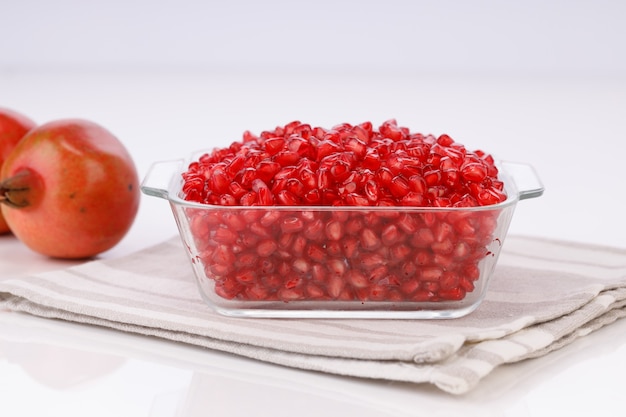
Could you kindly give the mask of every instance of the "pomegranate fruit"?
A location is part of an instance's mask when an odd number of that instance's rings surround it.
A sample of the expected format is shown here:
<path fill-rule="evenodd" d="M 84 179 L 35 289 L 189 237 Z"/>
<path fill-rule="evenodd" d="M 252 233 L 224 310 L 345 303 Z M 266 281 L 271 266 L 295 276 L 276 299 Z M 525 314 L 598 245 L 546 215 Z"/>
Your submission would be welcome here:
<path fill-rule="evenodd" d="M 0 108 L 0 170 L 8 155 L 27 132 L 36 126 L 36 123 L 26 116 L 12 110 L 4 108 Z M 0 211 L 0 234 L 11 232 Z"/>
<path fill-rule="evenodd" d="M 507 199 L 493 157 L 481 151 L 470 151 L 447 135 L 436 136 L 414 133 L 390 119 L 375 130 L 370 122 L 355 125 L 344 123 L 329 129 L 294 122 L 260 134 L 244 133 L 243 140 L 203 155 L 190 163 L 183 175 L 183 195 L 186 200 L 221 207 L 217 209 L 188 208 L 186 212 L 198 254 L 195 260 L 201 262 L 207 276 L 215 280 L 215 293 L 226 299 L 271 301 L 322 300 L 415 302 L 460 300 L 473 290 L 480 273 L 479 262 L 490 254 L 488 246 L 499 238 L 494 235 L 500 210 L 490 207 Z"/>
<path fill-rule="evenodd" d="M 140 197 L 137 172 L 133 160 L 121 142 L 106 129 L 92 122 L 75 119 L 55 121 L 38 126 L 28 132 L 8 156 L 0 173 L 0 199 L 2 203 L 2 213 L 15 236 L 33 250 L 48 256 L 62 258 L 84 258 L 91 257 L 111 248 L 123 238 L 132 224 L 137 213 Z"/>

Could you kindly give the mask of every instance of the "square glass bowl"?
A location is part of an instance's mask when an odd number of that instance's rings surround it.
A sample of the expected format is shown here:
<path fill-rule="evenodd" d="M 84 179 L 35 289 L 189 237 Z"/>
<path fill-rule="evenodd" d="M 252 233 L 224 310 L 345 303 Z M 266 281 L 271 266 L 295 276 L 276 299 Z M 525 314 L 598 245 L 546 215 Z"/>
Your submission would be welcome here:
<path fill-rule="evenodd" d="M 532 166 L 502 161 L 498 166 L 508 199 L 496 205 L 466 208 L 282 206 L 217 206 L 185 201 L 182 195 L 182 174 L 195 157 L 185 160 L 165 161 L 154 163 L 140 187 L 145 194 L 165 199 L 169 202 L 202 297 L 210 307 L 220 314 L 234 317 L 424 319 L 461 317 L 475 310 L 484 298 L 517 203 L 521 200 L 541 196 L 543 187 Z"/>

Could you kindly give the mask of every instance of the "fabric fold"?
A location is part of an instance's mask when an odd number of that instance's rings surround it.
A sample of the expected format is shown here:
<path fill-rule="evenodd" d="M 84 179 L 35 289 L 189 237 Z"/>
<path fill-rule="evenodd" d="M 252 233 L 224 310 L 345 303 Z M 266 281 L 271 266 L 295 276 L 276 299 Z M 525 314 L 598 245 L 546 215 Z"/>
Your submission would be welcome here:
<path fill-rule="evenodd" d="M 626 251 L 534 238 L 510 236 L 505 243 L 498 266 L 484 301 L 475 312 L 463 318 L 448 320 L 261 319 L 223 317 L 212 311 L 202 300 L 179 237 L 118 259 L 98 260 L 58 271 L 9 278 L 0 281 L 0 307 L 39 316 L 111 328 L 227 352 L 284 366 L 356 377 L 432 384 L 449 393 L 461 394 L 469 391 L 498 366 L 546 355 L 626 315 Z"/>

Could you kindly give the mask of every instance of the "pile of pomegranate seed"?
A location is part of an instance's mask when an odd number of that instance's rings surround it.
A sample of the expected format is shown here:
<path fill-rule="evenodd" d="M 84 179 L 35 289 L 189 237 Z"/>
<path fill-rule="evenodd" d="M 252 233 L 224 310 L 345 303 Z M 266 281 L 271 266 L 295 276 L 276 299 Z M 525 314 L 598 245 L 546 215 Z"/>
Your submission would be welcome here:
<path fill-rule="evenodd" d="M 492 157 L 481 151 L 470 152 L 447 135 L 436 136 L 413 133 L 390 119 L 375 130 L 369 121 L 358 125 L 343 124 L 327 129 L 296 122 L 256 135 L 245 131 L 242 141 L 204 155 L 192 162 L 183 174 L 183 195 L 186 200 L 226 208 L 186 209 L 192 234 L 207 276 L 214 280 L 216 294 L 228 299 L 269 301 L 322 300 L 369 301 L 434 301 L 459 300 L 474 289 L 474 281 L 480 277 L 479 262 L 489 254 L 487 247 L 494 239 L 499 209 L 465 210 L 461 208 L 493 205 L 505 200 L 506 196 Z M 415 210 L 414 207 L 437 207 L 437 210 Z"/>

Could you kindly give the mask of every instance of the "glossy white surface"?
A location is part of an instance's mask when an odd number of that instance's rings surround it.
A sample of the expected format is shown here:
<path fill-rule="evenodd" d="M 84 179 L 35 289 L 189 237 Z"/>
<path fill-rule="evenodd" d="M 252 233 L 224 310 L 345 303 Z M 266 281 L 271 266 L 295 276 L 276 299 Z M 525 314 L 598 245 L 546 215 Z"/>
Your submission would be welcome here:
<path fill-rule="evenodd" d="M 0 43 L 0 104 L 23 112 L 39 122 L 75 116 L 96 121 L 113 131 L 130 149 L 142 178 L 152 162 L 187 156 L 192 151 L 237 141 L 245 128 L 257 132 L 297 119 L 319 125 L 396 118 L 400 124 L 428 133 L 447 133 L 470 148 L 482 148 L 503 159 L 529 163 L 536 168 L 547 189 L 542 198 L 519 202 L 509 232 L 626 248 L 625 225 L 626 83 L 621 2 L 568 3 L 566 16 L 555 3 L 529 2 L 531 9 L 488 1 L 476 10 L 460 1 L 455 8 L 407 1 L 405 7 L 425 6 L 424 14 L 396 13 L 401 24 L 394 25 L 392 9 L 367 2 L 353 15 L 348 3 L 332 2 L 336 12 L 328 22 L 310 5 L 304 10 L 321 22 L 325 44 L 289 20 L 274 9 L 250 8 L 249 20 L 220 20 L 213 4 L 196 14 L 178 4 L 170 11 L 159 2 L 123 2 L 126 14 L 115 1 L 87 10 L 83 2 L 64 0 L 65 10 L 52 2 L 16 2 L 3 9 L 10 18 L 0 28 L 3 40 L 21 36 L 24 41 Z M 626 321 L 617 322 L 550 355 L 497 369 L 467 395 L 454 398 L 430 386 L 353 379 L 290 369 L 221 353 L 121 332 L 0 311 L 0 415 L 14 416 L 56 415 L 61 416 L 148 416 L 152 417 L 269 415 L 274 416 L 358 415 L 363 416 L 483 416 L 624 415 L 623 377 L 626 371 Z M 127 238 L 101 257 L 121 256 L 178 234 L 166 201 L 143 196 L 139 215 Z M 74 262 L 53 261 L 31 252 L 10 236 L 0 236 L 0 256 L 7 267 L 0 271 L 0 278 L 67 267 Z M 310 67 L 280 55 L 301 40 L 315 60 Z M 359 32 L 374 9 L 387 24 L 380 32 Z M 359 71 L 369 60 L 367 54 L 390 59 L 391 66 L 378 63 L 373 72 Z M 258 14 L 270 19 L 271 30 L 255 21 Z M 354 16 L 340 31 L 341 17 Z M 417 21 L 424 32 L 406 26 Z M 228 17 L 238 14 L 230 2 Z M 338 63 L 337 72 L 323 57 Z M 133 17 L 143 8 L 143 20 Z"/>
<path fill-rule="evenodd" d="M 615 191 L 621 185 L 625 130 L 622 111 L 626 108 L 626 80 L 466 79 L 442 80 L 320 77 L 312 78 L 243 77 L 207 74 L 145 76 L 134 74 L 6 74 L 0 81 L 5 100 L 40 121 L 71 116 L 85 117 L 103 123 L 125 141 L 135 158 L 142 177 L 153 161 L 186 156 L 190 151 L 239 138 L 243 128 L 260 129 L 297 118 L 324 125 L 331 121 L 397 118 L 403 124 L 436 132 L 444 130 L 465 143 L 489 150 L 501 157 L 535 165 L 547 188 L 544 197 L 519 203 L 510 232 L 626 247 L 621 219 L 624 195 Z M 344 378 L 294 370 L 210 351 L 104 329 L 48 320 L 0 311 L 0 390 L 3 411 L 10 410 L 7 415 L 44 415 L 52 407 L 64 416 L 101 415 L 197 416 L 208 413 L 229 417 L 268 409 L 266 415 L 318 415 L 329 412 L 379 416 L 420 415 L 540 416 L 585 411 L 614 416 L 624 405 L 621 380 L 626 369 L 626 322 L 618 322 L 546 357 L 499 368 L 468 395 L 454 398 L 431 387 Z M 137 221 L 124 241 L 102 257 L 121 256 L 176 234 L 173 218 L 165 200 L 144 196 Z M 52 261 L 31 252 L 10 236 L 0 237 L 0 256 L 10 262 L 1 277 L 67 267 L 73 262 Z M 336 106 L 329 106 L 326 99 L 340 92 Z"/>

